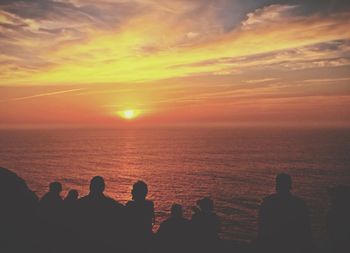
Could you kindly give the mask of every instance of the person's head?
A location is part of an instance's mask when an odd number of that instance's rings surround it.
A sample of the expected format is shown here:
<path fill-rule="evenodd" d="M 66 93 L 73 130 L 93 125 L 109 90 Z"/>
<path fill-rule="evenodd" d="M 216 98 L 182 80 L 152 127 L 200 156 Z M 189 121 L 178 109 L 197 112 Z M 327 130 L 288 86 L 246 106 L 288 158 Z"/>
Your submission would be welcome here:
<path fill-rule="evenodd" d="M 53 182 L 51 183 L 50 183 L 49 187 L 49 191 L 52 193 L 56 194 L 60 194 L 62 190 L 62 186 L 61 183 L 57 182 Z"/>
<path fill-rule="evenodd" d="M 279 193 L 289 193 L 292 187 L 292 181 L 291 176 L 285 173 L 281 173 L 276 176 L 276 192 Z"/>
<path fill-rule="evenodd" d="M 101 194 L 103 193 L 105 188 L 105 184 L 104 179 L 100 176 L 96 176 L 92 178 L 90 182 L 90 193 L 95 194 Z"/>
<path fill-rule="evenodd" d="M 198 200 L 197 203 L 197 204 L 200 208 L 202 212 L 212 212 L 214 208 L 214 204 L 213 200 L 207 197 L 205 197 L 203 198 Z"/>
<path fill-rule="evenodd" d="M 181 218 L 183 215 L 183 210 L 181 205 L 179 204 L 173 204 L 171 208 L 171 216 L 175 218 Z"/>
<path fill-rule="evenodd" d="M 134 183 L 132 190 L 132 199 L 135 200 L 144 200 L 146 198 L 148 191 L 148 187 L 146 183 L 142 181 L 136 181 L 138 182 Z"/>
<path fill-rule="evenodd" d="M 69 200 L 74 201 L 78 199 L 78 191 L 74 189 L 73 189 L 69 191 L 66 197 L 66 200 Z"/>

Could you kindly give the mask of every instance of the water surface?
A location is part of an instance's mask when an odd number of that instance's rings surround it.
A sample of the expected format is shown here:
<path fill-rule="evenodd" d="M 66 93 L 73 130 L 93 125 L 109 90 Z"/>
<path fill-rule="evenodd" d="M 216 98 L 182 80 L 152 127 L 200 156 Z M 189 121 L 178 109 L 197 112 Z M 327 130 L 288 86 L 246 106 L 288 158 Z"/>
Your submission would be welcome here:
<path fill-rule="evenodd" d="M 190 218 L 191 208 L 197 199 L 207 195 L 214 199 L 217 212 L 223 222 L 222 237 L 229 239 L 245 241 L 254 239 L 256 235 L 256 221 L 257 209 L 263 197 L 274 191 L 274 178 L 276 173 L 287 172 L 291 174 L 294 180 L 294 192 L 304 198 L 311 210 L 314 238 L 319 241 L 325 238 L 324 217 L 328 207 L 327 187 L 339 184 L 350 183 L 350 131 L 346 128 L 246 128 L 221 127 L 210 128 L 178 127 L 180 128 L 134 129 L 62 129 L 0 130 L 0 166 L 12 169 L 25 179 L 31 188 L 40 196 L 46 191 L 49 182 L 56 180 L 63 182 L 65 191 L 75 188 L 83 195 L 87 193 L 89 181 L 94 175 L 100 175 L 106 178 L 108 195 L 124 203 L 130 199 L 131 184 L 140 178 L 149 184 L 149 198 L 155 201 L 158 225 L 166 216 L 172 203 L 177 202 L 185 207 L 186 215 Z"/>

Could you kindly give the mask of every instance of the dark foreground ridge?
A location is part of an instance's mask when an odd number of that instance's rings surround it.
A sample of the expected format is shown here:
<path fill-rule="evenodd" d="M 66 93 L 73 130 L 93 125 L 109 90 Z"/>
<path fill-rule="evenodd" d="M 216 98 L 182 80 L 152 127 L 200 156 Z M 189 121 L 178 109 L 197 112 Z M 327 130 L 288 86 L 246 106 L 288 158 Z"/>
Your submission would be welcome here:
<path fill-rule="evenodd" d="M 131 192 L 132 198 L 125 206 L 104 194 L 105 186 L 104 178 L 97 176 L 91 179 L 89 195 L 79 198 L 79 194 L 75 189 L 70 190 L 64 199 L 60 196 L 62 189 L 61 183 L 57 182 L 50 183 L 48 192 L 39 200 L 35 193 L 26 185 L 25 181 L 9 170 L 0 167 L 0 252 L 36 252 L 40 253 L 59 252 L 156 252 L 244 252 L 287 253 L 320 252 L 315 250 L 312 245 L 309 216 L 307 207 L 303 200 L 295 196 L 290 192 L 292 185 L 292 180 L 290 176 L 282 173 L 276 176 L 276 193 L 265 198 L 260 206 L 258 218 L 258 238 L 254 245 L 243 245 L 230 241 L 220 240 L 218 235 L 220 230 L 220 218 L 215 214 L 213 201 L 206 197 L 197 201 L 191 220 L 183 217 L 181 204 L 173 204 L 168 219 L 162 223 L 156 234 L 151 231 L 156 219 L 153 202 L 147 199 L 148 188 L 145 182 L 139 181 L 134 184 Z M 321 252 L 350 253 L 350 186 L 340 186 L 328 190 L 333 204 L 327 218 L 329 234 L 329 246 Z"/>

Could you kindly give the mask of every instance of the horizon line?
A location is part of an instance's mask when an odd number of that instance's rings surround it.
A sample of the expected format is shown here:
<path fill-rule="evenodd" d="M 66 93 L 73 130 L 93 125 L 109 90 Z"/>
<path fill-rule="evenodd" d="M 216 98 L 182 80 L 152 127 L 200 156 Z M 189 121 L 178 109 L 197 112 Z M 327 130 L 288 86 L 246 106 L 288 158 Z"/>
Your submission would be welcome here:
<path fill-rule="evenodd" d="M 126 122 L 123 124 L 118 124 L 114 125 L 110 124 L 77 124 L 73 123 L 61 124 L 50 123 L 42 124 L 38 123 L 30 124 L 0 124 L 0 130 L 15 129 L 13 130 L 39 129 L 127 129 L 160 128 L 184 128 L 221 127 L 246 127 L 250 128 L 261 127 L 285 127 L 298 128 L 302 127 L 309 128 L 350 128 L 350 122 L 344 121 L 327 122 L 323 121 L 305 122 L 294 122 L 290 121 L 272 122 L 263 122 L 248 121 L 244 122 L 188 122 L 166 123 L 150 123 L 134 124 L 137 122 Z"/>

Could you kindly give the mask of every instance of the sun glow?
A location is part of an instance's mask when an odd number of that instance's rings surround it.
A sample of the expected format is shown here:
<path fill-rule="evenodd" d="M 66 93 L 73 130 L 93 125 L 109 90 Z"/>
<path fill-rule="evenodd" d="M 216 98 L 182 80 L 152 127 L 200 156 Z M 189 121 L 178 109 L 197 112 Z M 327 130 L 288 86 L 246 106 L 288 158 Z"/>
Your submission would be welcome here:
<path fill-rule="evenodd" d="M 119 111 L 118 114 L 121 118 L 128 120 L 130 120 L 134 119 L 139 116 L 140 112 L 139 110 L 127 109 L 128 110 Z"/>

